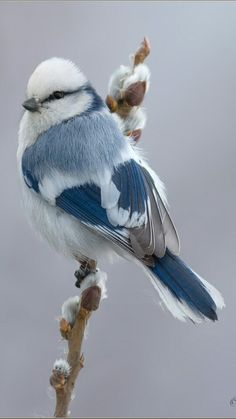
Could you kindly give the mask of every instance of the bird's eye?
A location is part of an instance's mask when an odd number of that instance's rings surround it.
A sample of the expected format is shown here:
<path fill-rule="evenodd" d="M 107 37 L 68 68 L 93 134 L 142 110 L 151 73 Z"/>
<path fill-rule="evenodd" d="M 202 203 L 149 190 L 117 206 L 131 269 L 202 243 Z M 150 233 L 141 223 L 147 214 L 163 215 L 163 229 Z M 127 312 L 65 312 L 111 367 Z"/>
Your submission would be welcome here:
<path fill-rule="evenodd" d="M 56 99 L 60 99 L 64 97 L 64 92 L 60 91 L 56 91 L 53 93 L 53 97 Z"/>

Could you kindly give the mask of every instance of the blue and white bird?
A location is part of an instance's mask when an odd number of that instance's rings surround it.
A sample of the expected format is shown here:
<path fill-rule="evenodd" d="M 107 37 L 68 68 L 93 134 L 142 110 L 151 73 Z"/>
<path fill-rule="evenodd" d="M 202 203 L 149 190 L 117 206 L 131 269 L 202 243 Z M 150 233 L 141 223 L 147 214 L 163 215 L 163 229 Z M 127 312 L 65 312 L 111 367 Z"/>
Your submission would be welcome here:
<path fill-rule="evenodd" d="M 70 61 L 59 58 L 52 58 L 41 63 L 30 77 L 27 88 L 27 99 L 23 104 L 25 111 L 20 124 L 17 156 L 25 206 L 30 219 L 40 233 L 58 251 L 81 262 L 92 260 L 100 261 L 103 256 L 118 255 L 132 260 L 145 269 L 148 276 L 152 281 L 166 307 L 177 319 L 184 320 L 188 318 L 194 322 L 199 322 L 204 319 L 217 320 L 216 311 L 225 305 L 220 292 L 190 269 L 179 257 L 179 239 L 168 211 L 164 186 L 157 176 L 130 141 L 123 134 L 117 122 L 110 113 L 104 102 L 77 66 Z"/>

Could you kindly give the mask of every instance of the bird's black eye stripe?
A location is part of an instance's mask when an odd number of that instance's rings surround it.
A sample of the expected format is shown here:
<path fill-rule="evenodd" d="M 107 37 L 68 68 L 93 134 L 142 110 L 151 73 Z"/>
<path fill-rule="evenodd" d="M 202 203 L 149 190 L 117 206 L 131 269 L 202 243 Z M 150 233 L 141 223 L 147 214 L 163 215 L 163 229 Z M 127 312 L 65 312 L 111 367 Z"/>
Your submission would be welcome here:
<path fill-rule="evenodd" d="M 53 93 L 53 97 L 56 99 L 60 99 L 64 97 L 64 92 L 62 91 L 56 91 Z"/>
<path fill-rule="evenodd" d="M 40 103 L 42 103 L 61 99 L 66 96 L 69 95 L 76 93 L 77 93 L 84 90 L 84 87 L 81 87 L 73 91 L 66 91 L 68 92 L 60 91 L 56 91 L 54 92 L 49 96 Z"/>
<path fill-rule="evenodd" d="M 52 93 L 49 97 L 44 100 L 45 101 L 51 101 L 55 99 L 58 99 L 56 100 L 63 98 L 65 96 L 65 92 L 61 91 L 56 91 Z"/>

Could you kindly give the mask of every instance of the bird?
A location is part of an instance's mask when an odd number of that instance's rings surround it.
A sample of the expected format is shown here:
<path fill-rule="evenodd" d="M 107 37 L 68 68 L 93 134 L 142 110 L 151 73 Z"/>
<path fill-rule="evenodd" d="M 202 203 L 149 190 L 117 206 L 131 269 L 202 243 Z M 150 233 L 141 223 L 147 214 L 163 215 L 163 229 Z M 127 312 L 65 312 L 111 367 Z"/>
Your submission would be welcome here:
<path fill-rule="evenodd" d="M 44 239 L 60 253 L 79 262 L 82 269 L 76 273 L 81 281 L 92 270 L 96 273 L 96 264 L 104 257 L 108 260 L 116 257 L 131 260 L 143 269 L 159 294 L 161 303 L 176 318 L 183 321 L 189 320 L 196 324 L 206 319 L 216 321 L 218 309 L 223 309 L 224 299 L 219 291 L 190 268 L 179 256 L 180 250 L 179 237 L 169 212 L 164 185 L 137 148 L 123 133 L 117 121 L 110 112 L 106 104 L 79 67 L 68 59 L 54 57 L 41 62 L 32 73 L 27 84 L 26 99 L 23 103 L 24 111 L 19 128 L 17 158 L 24 207 L 30 222 Z"/>

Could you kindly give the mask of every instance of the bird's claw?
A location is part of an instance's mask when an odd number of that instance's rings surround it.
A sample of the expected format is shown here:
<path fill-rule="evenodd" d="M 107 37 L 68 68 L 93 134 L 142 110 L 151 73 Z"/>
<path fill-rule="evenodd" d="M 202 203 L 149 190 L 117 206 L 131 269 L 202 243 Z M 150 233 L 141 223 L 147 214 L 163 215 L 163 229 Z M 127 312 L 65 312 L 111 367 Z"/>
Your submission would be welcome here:
<path fill-rule="evenodd" d="M 78 271 L 77 269 L 74 274 L 77 279 L 75 283 L 75 286 L 78 288 L 80 288 L 82 282 L 85 278 L 90 272 L 90 269 L 86 266 L 81 265 Z"/>

